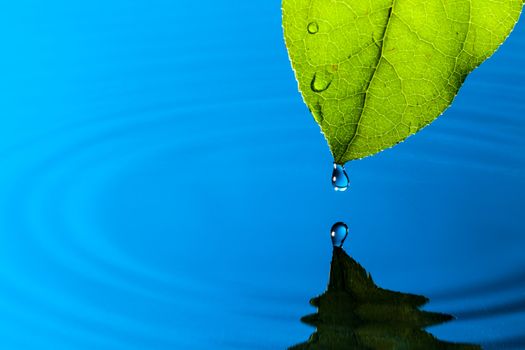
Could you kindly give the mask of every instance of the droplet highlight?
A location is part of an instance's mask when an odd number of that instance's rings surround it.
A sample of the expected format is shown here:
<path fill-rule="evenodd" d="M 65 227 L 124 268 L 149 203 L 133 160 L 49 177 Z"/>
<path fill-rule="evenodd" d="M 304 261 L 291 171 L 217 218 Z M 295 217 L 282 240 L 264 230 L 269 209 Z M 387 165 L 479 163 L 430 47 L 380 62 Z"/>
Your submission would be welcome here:
<path fill-rule="evenodd" d="M 334 247 L 342 248 L 344 242 L 348 235 L 348 227 L 345 223 L 341 222 L 337 222 L 332 226 L 331 231 L 331 237 L 332 243 Z"/>
<path fill-rule="evenodd" d="M 345 169 L 343 165 L 338 164 L 334 163 L 334 167 L 332 175 L 332 185 L 335 191 L 339 191 L 342 192 L 347 190 L 349 186 L 349 179 Z"/>
<path fill-rule="evenodd" d="M 311 84 L 311 90 L 314 92 L 319 93 L 324 91 L 328 89 L 330 86 L 332 82 L 334 75 L 330 72 L 326 70 L 322 70 L 320 71 L 315 73 L 312 79 Z"/>
<path fill-rule="evenodd" d="M 316 34 L 319 30 L 319 26 L 317 22 L 310 22 L 307 27 L 308 33 L 312 34 Z"/>

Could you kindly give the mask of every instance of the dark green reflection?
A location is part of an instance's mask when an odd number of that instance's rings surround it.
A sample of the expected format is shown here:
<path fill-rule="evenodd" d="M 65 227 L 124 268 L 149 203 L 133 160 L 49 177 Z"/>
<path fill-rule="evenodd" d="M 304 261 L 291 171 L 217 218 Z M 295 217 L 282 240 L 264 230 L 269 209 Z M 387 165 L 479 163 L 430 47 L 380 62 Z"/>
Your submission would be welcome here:
<path fill-rule="evenodd" d="M 348 255 L 340 248 L 334 248 L 330 272 L 330 279 L 327 290 L 324 294 L 311 300 L 311 304 L 318 308 L 318 313 L 303 317 L 302 321 L 316 327 L 316 331 L 307 342 L 291 347 L 292 350 L 309 349 L 335 350 L 340 349 L 419 349 L 423 350 L 442 349 L 482 349 L 476 345 L 451 343 L 439 340 L 424 330 L 428 326 L 440 324 L 452 320 L 452 316 L 444 314 L 423 311 L 419 308 L 429 301 L 423 296 L 390 291 L 377 287 L 371 277 L 364 268 Z"/>

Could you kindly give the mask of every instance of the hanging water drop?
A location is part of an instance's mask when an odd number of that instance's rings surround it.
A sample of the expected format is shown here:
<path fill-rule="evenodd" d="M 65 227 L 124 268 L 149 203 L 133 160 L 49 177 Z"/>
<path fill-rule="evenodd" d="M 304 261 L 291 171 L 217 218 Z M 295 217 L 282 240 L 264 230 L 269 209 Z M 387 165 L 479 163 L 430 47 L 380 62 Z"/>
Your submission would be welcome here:
<path fill-rule="evenodd" d="M 348 189 L 349 183 L 349 179 L 345 169 L 343 165 L 341 165 L 334 163 L 334 169 L 332 175 L 332 184 L 336 192 L 337 191 L 345 191 Z"/>
<path fill-rule="evenodd" d="M 348 227 L 345 223 L 341 222 L 337 222 L 332 226 L 331 231 L 331 238 L 333 246 L 336 247 L 342 248 L 344 242 L 347 237 L 348 233 Z"/>

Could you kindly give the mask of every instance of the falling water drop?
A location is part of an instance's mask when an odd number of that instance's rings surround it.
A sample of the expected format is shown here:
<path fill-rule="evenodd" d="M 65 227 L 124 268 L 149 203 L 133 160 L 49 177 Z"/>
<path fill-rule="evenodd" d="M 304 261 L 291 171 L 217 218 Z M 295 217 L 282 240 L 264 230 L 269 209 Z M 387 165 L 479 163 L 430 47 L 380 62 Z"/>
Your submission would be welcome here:
<path fill-rule="evenodd" d="M 319 26 L 317 22 L 310 22 L 307 27 L 308 32 L 311 34 L 316 34 L 319 30 Z"/>
<path fill-rule="evenodd" d="M 348 233 L 348 227 L 345 223 L 341 222 L 337 222 L 332 226 L 331 231 L 331 238 L 333 246 L 341 248 L 343 246 L 344 242 L 347 237 Z"/>
<path fill-rule="evenodd" d="M 336 192 L 337 191 L 345 191 L 348 189 L 349 183 L 349 179 L 345 169 L 343 165 L 341 165 L 334 163 L 334 169 L 332 175 L 332 184 Z"/>

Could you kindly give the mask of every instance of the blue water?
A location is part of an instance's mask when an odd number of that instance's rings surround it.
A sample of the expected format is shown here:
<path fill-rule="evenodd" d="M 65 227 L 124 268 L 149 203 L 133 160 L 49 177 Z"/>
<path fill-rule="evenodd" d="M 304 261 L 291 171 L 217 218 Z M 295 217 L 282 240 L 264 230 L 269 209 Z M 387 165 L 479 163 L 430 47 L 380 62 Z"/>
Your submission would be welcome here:
<path fill-rule="evenodd" d="M 3 3 L 0 13 L 0 116 L 0 349 L 281 349 L 305 341 L 313 330 L 299 321 L 301 316 L 314 312 L 307 302 L 326 288 L 331 254 L 330 225 L 344 220 L 351 229 L 344 248 L 385 288 L 427 295 L 432 301 L 425 309 L 456 314 L 457 320 L 429 330 L 441 339 L 480 343 L 491 349 L 525 348 L 525 140 L 525 72 L 525 25 L 522 20 L 500 50 L 469 77 L 452 107 L 440 119 L 409 140 L 374 157 L 346 165 L 352 185 L 346 193 L 334 193 L 330 180 L 332 161 L 328 147 L 298 93 L 282 38 L 279 1 L 91 1 L 87 2 L 22 0 Z"/>

